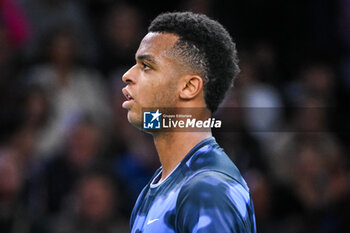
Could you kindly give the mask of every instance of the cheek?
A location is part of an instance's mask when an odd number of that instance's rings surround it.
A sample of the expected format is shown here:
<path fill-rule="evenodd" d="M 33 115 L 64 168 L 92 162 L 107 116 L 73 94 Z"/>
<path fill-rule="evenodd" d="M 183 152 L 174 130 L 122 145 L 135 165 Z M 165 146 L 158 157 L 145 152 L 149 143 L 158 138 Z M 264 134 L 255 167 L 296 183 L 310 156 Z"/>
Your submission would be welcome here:
<path fill-rule="evenodd" d="M 156 97 L 155 98 L 155 103 L 157 103 L 159 107 L 166 107 L 170 108 L 175 106 L 176 100 L 176 93 L 173 87 L 168 87 L 163 89 L 159 92 L 158 92 Z"/>
<path fill-rule="evenodd" d="M 150 95 L 152 101 L 151 106 L 154 107 L 174 107 L 176 100 L 176 86 L 173 82 L 167 81 L 169 82 L 164 82 L 152 88 L 152 92 Z"/>
<path fill-rule="evenodd" d="M 150 73 L 141 77 L 138 84 L 138 102 L 140 108 L 144 108 L 151 107 L 149 108 L 166 107 L 172 107 L 176 99 L 177 81 L 177 77 L 171 71 L 167 72 L 166 71 Z"/>

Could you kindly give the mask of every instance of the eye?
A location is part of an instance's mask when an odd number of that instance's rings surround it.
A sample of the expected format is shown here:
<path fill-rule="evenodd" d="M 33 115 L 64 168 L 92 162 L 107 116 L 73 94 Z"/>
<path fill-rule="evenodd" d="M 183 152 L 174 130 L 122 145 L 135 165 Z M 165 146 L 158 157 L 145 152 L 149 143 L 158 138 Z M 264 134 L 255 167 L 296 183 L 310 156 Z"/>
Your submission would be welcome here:
<path fill-rule="evenodd" d="M 151 69 L 151 67 L 145 63 L 143 61 L 142 64 L 142 70 L 147 70 Z"/>

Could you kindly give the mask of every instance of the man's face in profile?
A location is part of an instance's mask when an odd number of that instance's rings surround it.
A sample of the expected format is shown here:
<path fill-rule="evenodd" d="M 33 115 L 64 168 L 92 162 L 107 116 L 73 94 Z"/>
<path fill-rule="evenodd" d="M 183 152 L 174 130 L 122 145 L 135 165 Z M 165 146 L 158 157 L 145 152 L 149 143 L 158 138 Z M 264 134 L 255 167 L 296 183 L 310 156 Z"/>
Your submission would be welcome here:
<path fill-rule="evenodd" d="M 128 85 L 123 89 L 123 93 L 127 99 L 122 105 L 123 108 L 128 109 L 128 119 L 130 123 L 140 128 L 142 124 L 142 108 L 149 108 L 175 107 L 178 97 L 177 88 L 181 67 L 177 60 L 166 54 L 171 49 L 178 39 L 178 36 L 168 33 L 158 33 L 150 32 L 142 40 L 136 54 L 136 64 L 132 67 L 124 74 L 122 79 Z"/>

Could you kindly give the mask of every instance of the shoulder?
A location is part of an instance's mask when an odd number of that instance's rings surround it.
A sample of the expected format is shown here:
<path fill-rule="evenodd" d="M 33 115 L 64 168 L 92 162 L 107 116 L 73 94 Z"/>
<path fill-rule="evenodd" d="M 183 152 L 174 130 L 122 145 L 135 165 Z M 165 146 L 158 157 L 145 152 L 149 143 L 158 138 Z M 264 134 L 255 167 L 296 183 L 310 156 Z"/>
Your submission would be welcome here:
<path fill-rule="evenodd" d="M 195 183 L 206 185 L 205 181 L 222 182 L 230 182 L 239 183 L 247 190 L 249 190 L 240 172 L 233 162 L 220 146 L 214 141 L 197 150 L 186 162 L 187 171 L 185 176 L 188 176 L 187 183 L 191 184 Z"/>
<path fill-rule="evenodd" d="M 190 178 L 183 186 L 179 194 L 177 202 L 176 215 L 176 220 L 178 227 L 178 232 L 197 232 L 200 228 L 202 232 L 251 232 L 252 213 L 253 213 L 249 191 L 240 183 L 226 174 L 215 171 L 203 171 Z"/>
<path fill-rule="evenodd" d="M 179 201 L 184 200 L 192 201 L 196 204 L 203 205 L 214 205 L 233 207 L 235 206 L 238 207 L 244 206 L 250 202 L 250 198 L 249 189 L 241 184 L 241 182 L 224 173 L 216 171 L 212 171 L 204 171 L 197 173 L 188 179 L 188 181 L 183 185 L 179 194 Z"/>

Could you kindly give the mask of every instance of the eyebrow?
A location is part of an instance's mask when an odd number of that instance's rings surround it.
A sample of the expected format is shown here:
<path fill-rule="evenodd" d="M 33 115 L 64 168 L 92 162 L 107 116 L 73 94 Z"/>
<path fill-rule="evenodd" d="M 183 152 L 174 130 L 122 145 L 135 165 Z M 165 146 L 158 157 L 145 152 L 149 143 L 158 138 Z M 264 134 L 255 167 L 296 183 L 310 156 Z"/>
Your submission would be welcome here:
<path fill-rule="evenodd" d="M 149 54 L 141 54 L 143 55 L 139 55 L 135 58 L 138 60 L 142 61 L 146 61 L 150 62 L 154 64 L 156 64 L 156 62 L 154 56 L 153 56 Z"/>

